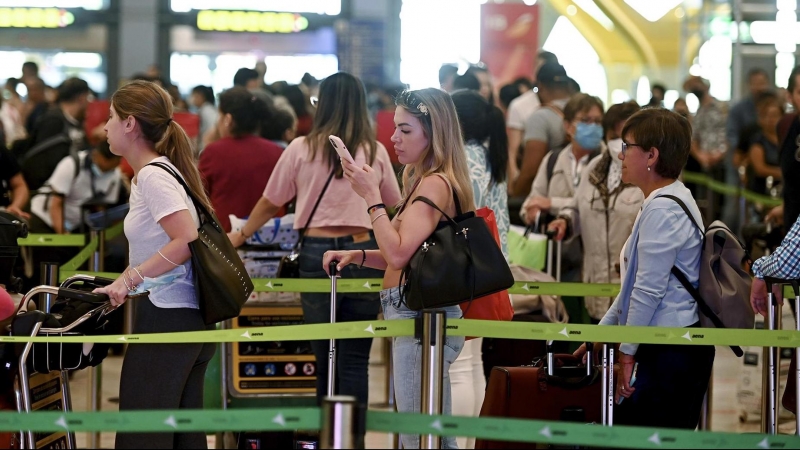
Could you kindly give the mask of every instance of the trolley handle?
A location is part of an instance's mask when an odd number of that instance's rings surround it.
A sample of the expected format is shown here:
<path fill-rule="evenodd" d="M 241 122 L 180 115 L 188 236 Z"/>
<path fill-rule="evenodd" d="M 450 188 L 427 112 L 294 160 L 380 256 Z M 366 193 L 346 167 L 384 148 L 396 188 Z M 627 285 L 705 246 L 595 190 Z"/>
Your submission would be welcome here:
<path fill-rule="evenodd" d="M 336 277 L 338 273 L 338 267 L 339 261 L 335 260 L 332 260 L 329 264 L 329 275 L 332 277 Z"/>
<path fill-rule="evenodd" d="M 104 294 L 100 294 L 76 290 L 65 288 L 58 288 L 58 296 L 63 298 L 74 299 L 80 300 L 92 303 L 104 303 L 109 301 L 108 295 Z"/>

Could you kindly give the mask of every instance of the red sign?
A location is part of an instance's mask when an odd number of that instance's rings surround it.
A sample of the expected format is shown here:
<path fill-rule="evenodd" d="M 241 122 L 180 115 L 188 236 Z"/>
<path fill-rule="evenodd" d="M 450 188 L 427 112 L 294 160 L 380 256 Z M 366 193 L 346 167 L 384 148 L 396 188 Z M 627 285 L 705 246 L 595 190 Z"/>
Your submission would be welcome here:
<path fill-rule="evenodd" d="M 534 72 L 535 58 L 538 51 L 539 11 L 538 5 L 488 3 L 481 5 L 481 61 L 487 65 L 495 81 L 495 86 L 501 86 L 519 77 L 523 76 L 534 79 Z"/>

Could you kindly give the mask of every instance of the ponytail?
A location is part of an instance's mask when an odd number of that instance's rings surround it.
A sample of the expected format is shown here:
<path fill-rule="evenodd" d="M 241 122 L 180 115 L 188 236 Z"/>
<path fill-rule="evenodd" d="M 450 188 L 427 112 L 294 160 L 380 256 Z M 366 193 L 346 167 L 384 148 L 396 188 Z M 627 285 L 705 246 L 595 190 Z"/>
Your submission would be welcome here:
<path fill-rule="evenodd" d="M 166 156 L 179 171 L 194 196 L 209 212 L 213 212 L 210 200 L 206 194 L 194 156 L 192 144 L 184 129 L 172 119 L 173 106 L 171 97 L 164 89 L 152 82 L 137 80 L 124 85 L 112 95 L 111 102 L 113 109 L 123 120 L 130 116 L 134 116 L 141 130 L 142 137 L 154 145 L 154 149 L 159 155 Z"/>
<path fill-rule="evenodd" d="M 508 139 L 505 124 L 504 114 L 498 107 L 491 105 L 487 114 L 489 144 L 488 159 L 491 172 L 491 179 L 494 184 L 498 184 L 506 181 L 507 177 L 507 168 L 509 156 L 508 149 Z"/>
<path fill-rule="evenodd" d="M 183 128 L 173 120 L 170 120 L 165 131 L 162 141 L 156 144 L 156 152 L 167 157 L 173 165 L 177 168 L 197 200 L 209 211 L 213 213 L 213 208 L 204 188 L 203 182 L 194 157 L 193 147 L 191 141 Z"/>

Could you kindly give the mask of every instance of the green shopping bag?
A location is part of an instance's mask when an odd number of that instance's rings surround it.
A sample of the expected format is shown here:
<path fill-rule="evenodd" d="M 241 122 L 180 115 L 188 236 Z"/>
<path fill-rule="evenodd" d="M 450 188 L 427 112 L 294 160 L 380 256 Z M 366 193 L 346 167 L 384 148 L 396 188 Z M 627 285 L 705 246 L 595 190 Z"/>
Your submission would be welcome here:
<path fill-rule="evenodd" d="M 509 263 L 518 265 L 540 271 L 544 270 L 546 264 L 547 246 L 548 240 L 546 235 L 542 234 L 533 233 L 521 226 L 511 225 L 508 232 L 507 236 L 509 256 Z"/>

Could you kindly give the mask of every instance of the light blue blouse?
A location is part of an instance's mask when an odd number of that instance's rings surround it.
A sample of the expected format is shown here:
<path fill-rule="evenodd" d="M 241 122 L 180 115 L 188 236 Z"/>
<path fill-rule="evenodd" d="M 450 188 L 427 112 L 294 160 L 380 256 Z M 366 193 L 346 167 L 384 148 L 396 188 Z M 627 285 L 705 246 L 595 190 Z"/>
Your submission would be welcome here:
<path fill-rule="evenodd" d="M 478 141 L 472 140 L 465 144 L 468 161 L 468 166 L 473 187 L 475 204 L 477 208 L 487 207 L 493 210 L 496 218 L 501 245 L 501 250 L 508 260 L 507 235 L 510 224 L 508 204 L 507 182 L 493 183 L 487 155 L 488 149 Z"/>
<path fill-rule="evenodd" d="M 599 324 L 604 325 L 652 326 L 673 327 L 687 327 L 699 321 L 696 302 L 671 273 L 673 265 L 682 271 L 693 285 L 698 286 L 703 235 L 694 226 L 684 211 L 674 200 L 659 196 L 670 195 L 680 198 L 690 210 L 698 223 L 702 223 L 701 214 L 690 192 L 679 180 L 672 184 L 661 189 L 645 200 L 642 211 L 634 225 L 631 236 L 623 252 L 626 269 L 620 293 Z M 636 353 L 639 344 L 621 344 L 620 351 L 632 355 Z"/>

